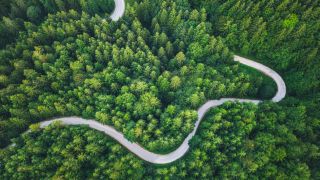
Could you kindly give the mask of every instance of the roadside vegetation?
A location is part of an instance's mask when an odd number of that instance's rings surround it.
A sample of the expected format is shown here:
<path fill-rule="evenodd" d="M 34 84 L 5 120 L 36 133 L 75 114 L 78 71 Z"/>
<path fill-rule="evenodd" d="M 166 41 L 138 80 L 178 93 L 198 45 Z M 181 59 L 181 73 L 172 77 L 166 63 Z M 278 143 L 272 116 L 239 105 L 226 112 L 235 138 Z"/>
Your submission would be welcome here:
<path fill-rule="evenodd" d="M 127 1 L 125 15 L 117 23 L 105 18 L 114 10 L 114 1 L 32 0 L 28 1 L 12 0 L 8 1 L 0 0 L 0 13 L 2 20 L 0 24 L 0 148 L 0 179 L 126 179 L 131 176 L 140 179 L 189 179 L 320 179 L 320 138 L 319 51 L 319 1 L 259 1 L 235 0 L 224 1 L 150 0 Z M 197 110 L 206 100 L 230 97 L 260 99 L 270 99 L 275 93 L 275 84 L 262 74 L 241 65 L 233 61 L 233 52 L 255 57 L 284 75 L 290 96 L 279 103 L 265 102 L 259 105 L 244 103 L 227 103 L 209 111 L 192 141 L 190 150 L 181 160 L 162 166 L 152 165 L 141 160 L 109 137 L 83 126 L 67 127 L 56 124 L 40 130 L 36 125 L 31 125 L 32 132 L 21 135 L 31 124 L 61 116 L 77 116 L 93 119 L 112 126 L 127 138 L 156 153 L 168 153 L 177 147 L 193 129 L 197 116 Z M 15 146 L 7 147 L 13 141 Z"/>
<path fill-rule="evenodd" d="M 254 76 L 240 69 L 238 64 L 233 61 L 233 55 L 223 43 L 221 38 L 216 38 L 208 34 L 210 26 L 205 23 L 206 14 L 201 15 L 194 11 L 190 12 L 181 10 L 173 3 L 163 3 L 161 9 L 152 20 L 152 25 L 148 29 L 143 27 L 137 15 L 136 10 L 139 6 L 126 8 L 129 14 L 119 22 L 104 21 L 99 15 L 93 17 L 83 11 L 80 15 L 77 11 L 60 12 L 54 15 L 49 15 L 47 20 L 38 26 L 30 23 L 26 27 L 26 31 L 21 33 L 17 42 L 0 51 L 0 56 L 3 61 L 2 66 L 5 71 L 2 76 L 5 80 L 2 85 L 1 94 L 1 109 L 2 127 L 0 137 L 3 142 L 2 146 L 7 145 L 11 137 L 16 137 L 32 123 L 55 117 L 66 116 L 78 116 L 94 119 L 114 127 L 132 141 L 138 142 L 144 147 L 154 152 L 165 153 L 177 147 L 192 130 L 197 117 L 196 110 L 207 100 L 225 97 L 245 97 L 249 95 L 256 97 L 264 76 Z"/>
<path fill-rule="evenodd" d="M 222 106 L 210 110 L 201 124 L 196 136 L 192 139 L 190 151 L 181 159 L 168 165 L 155 165 L 145 162 L 134 155 L 103 133 L 81 126 L 63 126 L 59 124 L 51 125 L 43 130 L 32 126 L 32 131 L 14 140 L 16 145 L 5 150 L 0 153 L 0 179 L 32 179 L 47 178 L 68 179 L 72 178 L 81 179 L 124 179 L 131 177 L 142 179 L 166 178 L 173 179 L 210 179 L 214 178 L 221 179 L 255 179 L 263 177 L 270 179 L 280 178 L 285 179 L 317 179 L 319 175 L 319 150 L 316 143 L 319 136 L 313 129 L 318 128 L 316 119 L 307 118 L 305 106 L 299 105 L 292 107 L 283 107 L 273 103 L 263 103 L 258 107 L 252 104 L 244 103 L 227 103 Z"/>

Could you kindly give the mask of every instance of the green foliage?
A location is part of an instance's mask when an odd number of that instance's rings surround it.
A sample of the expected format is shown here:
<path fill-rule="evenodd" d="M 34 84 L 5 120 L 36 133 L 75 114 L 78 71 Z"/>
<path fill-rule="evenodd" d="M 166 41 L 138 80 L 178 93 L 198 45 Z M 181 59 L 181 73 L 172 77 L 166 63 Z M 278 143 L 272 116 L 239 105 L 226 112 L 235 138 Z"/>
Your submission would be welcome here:
<path fill-rule="evenodd" d="M 249 79 L 250 74 L 241 73 L 239 66 L 232 61 L 232 54 L 224 45 L 221 39 L 208 34 L 210 26 L 202 22 L 205 12 L 199 13 L 199 18 L 190 18 L 198 13 L 185 11 L 185 17 L 174 2 L 161 5 L 165 8 L 158 11 L 152 21 L 160 26 L 160 33 L 153 29 L 144 28 L 134 11 L 136 7 L 128 7 L 129 16 L 116 24 L 109 21 L 103 21 L 101 17 L 71 10 L 67 12 L 63 11 L 53 15 L 49 15 L 47 20 L 37 26 L 28 24 L 26 32 L 22 32 L 17 42 L 0 51 L 0 56 L 4 58 L 1 63 L 11 69 L 2 73 L 1 93 L 1 115 L 2 121 L 14 124 L 11 128 L 0 129 L 5 146 L 10 138 L 14 137 L 29 126 L 31 122 L 39 121 L 57 116 L 81 116 L 85 118 L 96 118 L 100 121 L 114 127 L 133 141 L 138 142 L 149 150 L 161 153 L 169 152 L 182 142 L 187 134 L 191 132 L 197 117 L 195 113 L 198 107 L 207 100 L 235 94 L 241 97 L 258 95 L 256 87 L 261 85 L 255 76 Z M 182 31 L 176 31 L 173 25 L 161 20 L 163 12 L 168 13 L 167 19 L 172 20 Z M 167 107 L 175 107 L 174 113 L 166 113 Z M 237 93 L 237 89 L 241 89 L 241 93 Z M 238 78 L 239 70 L 242 75 Z M 90 3 L 85 0 L 81 3 Z M 13 134 L 12 129 L 17 129 Z"/>
<path fill-rule="evenodd" d="M 28 6 L 27 13 L 27 17 L 33 22 L 38 22 L 36 21 L 40 19 L 41 12 L 41 9 L 39 7 L 35 6 L 30 6 L 29 8 Z"/>
<path fill-rule="evenodd" d="M 319 41 L 320 23 L 320 16 L 319 12 L 320 4 L 320 0 L 298 0 L 274 1 L 262 0 L 258 1 L 244 0 L 230 0 L 226 1 L 212 0 L 210 1 L 201 1 L 197 3 L 190 2 L 198 9 L 205 8 L 209 15 L 208 19 L 213 25 L 213 33 L 223 37 L 228 47 L 236 52 L 240 52 L 245 55 L 254 56 L 261 60 L 265 64 L 267 64 L 281 73 L 287 81 L 286 81 L 290 95 L 305 96 L 316 91 L 320 88 L 319 80 L 320 74 L 318 70 L 320 67 Z M 304 73 L 304 77 L 300 76 Z"/>
<path fill-rule="evenodd" d="M 111 140 L 102 133 L 98 133 L 83 127 L 77 127 L 65 128 L 58 125 L 54 125 L 42 130 L 36 130 L 31 132 L 16 140 L 17 145 L 10 147 L 10 151 L 0 151 L 0 179 L 41 179 L 46 178 L 63 179 L 65 178 L 70 179 L 104 179 L 108 178 L 113 179 L 123 179 L 130 176 L 141 178 L 144 172 L 142 165 L 142 161 L 136 158 L 125 150 L 117 143 Z M 19 148 L 19 154 L 13 152 Z M 124 157 L 118 160 L 119 155 Z M 122 169 L 127 169 L 126 173 Z"/>
<path fill-rule="evenodd" d="M 320 151 L 318 145 L 319 131 L 320 125 L 319 120 L 306 119 L 307 112 L 305 107 L 286 100 L 284 104 L 292 104 L 292 107 L 284 107 L 270 103 L 263 103 L 258 107 L 252 104 L 244 103 L 227 103 L 222 106 L 210 110 L 200 125 L 200 129 L 192 140 L 190 150 L 184 158 L 172 164 L 162 166 L 152 165 L 141 160 L 102 133 L 92 130 L 87 127 L 67 127 L 57 124 L 49 126 L 43 130 L 37 129 L 14 140 L 16 145 L 0 151 L 0 178 L 4 179 L 11 178 L 29 178 L 33 179 L 46 178 L 72 178 L 83 179 L 100 178 L 121 179 L 134 176 L 140 179 L 152 179 L 156 178 L 167 179 L 182 179 L 186 178 L 193 179 L 231 179 L 235 178 L 242 179 L 258 179 L 262 178 L 271 179 L 281 178 L 286 179 L 317 179 L 319 168 Z M 175 107 L 171 106 L 166 111 L 170 114 L 175 114 Z M 174 126 L 179 126 L 179 119 L 186 119 L 185 115 L 175 120 Z M 299 134 L 308 134 L 308 138 Z M 313 137 L 311 141 L 309 137 Z"/>
<path fill-rule="evenodd" d="M 110 14 L 113 12 L 115 5 L 114 0 L 70 0 L 66 1 L 58 0 L 29 0 L 25 1 L 19 0 L 0 0 L 0 16 L 2 20 L 0 23 L 0 36 L 1 40 L 0 44 L 0 48 L 2 48 L 14 41 L 18 36 L 19 31 L 25 30 L 28 28 L 23 25 L 22 21 L 38 24 L 44 21 L 49 13 L 54 14 L 60 11 L 76 10 L 79 12 L 85 12 L 91 15 L 99 14 L 100 15 Z"/>
<path fill-rule="evenodd" d="M 288 18 L 283 21 L 283 26 L 286 28 L 291 29 L 295 28 L 295 27 L 299 21 L 298 16 L 295 14 L 290 14 Z"/>
<path fill-rule="evenodd" d="M 305 95 L 310 92 L 310 96 L 303 101 L 291 97 L 280 104 L 266 103 L 256 106 L 252 104 L 228 103 L 210 110 L 202 122 L 196 136 L 190 142 L 191 148 L 184 158 L 172 164 L 161 166 L 154 166 L 144 162 L 104 135 L 84 127 L 66 127 L 56 124 L 43 130 L 36 124 L 31 126 L 32 131 L 12 140 L 16 145 L 0 151 L 0 179 L 126 179 L 131 176 L 140 179 L 309 179 L 319 179 L 320 166 L 319 137 L 320 131 L 319 96 L 312 96 L 318 93 L 318 64 L 319 1 L 262 1 L 256 2 L 245 0 L 213 1 L 192 1 L 190 5 L 200 7 L 192 10 L 187 0 L 149 0 L 127 1 L 126 15 L 117 23 L 101 19 L 113 10 L 114 1 L 108 0 L 86 1 L 37 0 L 29 1 L 13 0 L 9 2 L 0 0 L 0 39 L 0 133 L 1 148 L 7 146 L 13 137 L 17 137 L 33 123 L 59 116 L 81 116 L 85 118 L 94 118 L 102 123 L 111 125 L 129 139 L 155 153 L 168 153 L 175 149 L 193 129 L 197 116 L 196 110 L 206 101 L 223 97 L 264 98 L 269 99 L 275 92 L 274 83 L 260 74 L 246 69 L 232 61 L 233 54 L 226 45 L 231 49 L 255 56 L 283 73 L 292 95 Z"/>

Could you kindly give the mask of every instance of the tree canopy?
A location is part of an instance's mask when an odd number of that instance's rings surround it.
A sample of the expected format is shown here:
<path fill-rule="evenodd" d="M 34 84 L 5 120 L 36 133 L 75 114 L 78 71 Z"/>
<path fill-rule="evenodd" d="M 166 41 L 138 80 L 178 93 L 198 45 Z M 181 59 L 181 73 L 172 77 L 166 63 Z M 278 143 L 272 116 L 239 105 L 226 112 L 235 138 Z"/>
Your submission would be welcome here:
<path fill-rule="evenodd" d="M 319 51 L 319 0 L 267 1 L 230 0 L 226 1 L 148 0 L 127 1 L 125 15 L 117 22 L 111 21 L 108 16 L 114 8 L 114 0 L 67 0 L 12 0 L 8 1 L 0 0 L 0 149 L 0 179 L 125 179 L 129 177 L 142 179 L 320 179 L 320 136 Z M 202 121 L 196 135 L 190 142 L 190 151 L 181 159 L 174 163 L 161 166 L 152 165 L 143 161 L 103 134 L 85 127 L 66 127 L 60 124 L 55 124 L 40 130 L 38 122 L 56 117 L 69 116 L 78 116 L 88 119 L 93 119 L 113 127 L 131 141 L 136 142 L 149 151 L 162 154 L 175 150 L 193 129 L 198 116 L 197 109 L 208 100 L 230 97 L 261 99 L 270 99 L 276 91 L 275 83 L 268 77 L 233 61 L 234 52 L 259 59 L 265 64 L 277 70 L 284 76 L 290 95 L 278 105 L 268 101 L 258 105 L 246 103 L 228 103 L 210 110 Z M 21 135 L 30 126 L 31 132 Z M 7 147 L 12 141 L 16 145 Z"/>

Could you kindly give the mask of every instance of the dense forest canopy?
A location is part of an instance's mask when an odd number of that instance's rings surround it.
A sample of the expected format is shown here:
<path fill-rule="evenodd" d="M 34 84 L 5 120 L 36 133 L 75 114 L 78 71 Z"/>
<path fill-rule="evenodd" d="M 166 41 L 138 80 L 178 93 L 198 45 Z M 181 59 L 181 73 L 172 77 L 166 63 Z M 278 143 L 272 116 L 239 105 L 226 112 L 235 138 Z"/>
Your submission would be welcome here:
<path fill-rule="evenodd" d="M 201 1 L 189 1 L 197 8 L 205 8 L 208 13 L 208 20 L 213 24 L 212 29 L 213 34 L 223 37 L 228 47 L 233 50 L 247 56 L 256 57 L 262 62 L 269 65 L 282 72 L 287 83 L 290 94 L 293 95 L 306 96 L 310 94 L 319 93 L 320 85 L 320 20 L 320 0 L 283 0 L 279 1 L 275 0 L 230 0 L 226 1 L 216 0 L 203 0 Z"/>
<path fill-rule="evenodd" d="M 125 15 L 117 23 L 105 18 L 115 9 L 113 0 L 88 1 L 32 0 L 23 1 L 17 0 L 6 1 L 0 0 L 0 39 L 0 148 L 0 175 L 0 179 L 37 179 L 41 178 L 84 179 L 124 179 L 131 176 L 140 179 L 166 178 L 177 179 L 214 179 L 257 179 L 262 178 L 277 179 L 320 179 L 320 135 L 319 52 L 319 1 L 262 1 L 232 0 L 225 1 L 149 0 L 127 1 Z M 279 104 L 266 102 L 259 105 L 235 103 L 227 103 L 208 112 L 191 144 L 190 150 L 185 157 L 174 163 L 162 166 L 149 165 L 103 134 L 85 127 L 67 127 L 57 124 L 43 129 L 31 124 L 55 117 L 76 116 L 93 119 L 112 126 L 130 140 L 155 153 L 168 153 L 175 149 L 193 129 L 197 116 L 196 110 L 207 100 L 229 97 L 268 99 L 274 95 L 275 85 L 266 77 L 234 62 L 232 51 L 256 58 L 283 73 L 291 95 Z M 31 125 L 32 132 L 19 135 Z M 15 146 L 5 148 L 13 140 Z"/>
<path fill-rule="evenodd" d="M 0 0 L 0 17 L 1 15 L 0 24 L 0 47 L 3 47 L 9 43 L 15 40 L 21 30 L 26 30 L 27 26 L 26 22 L 30 22 L 35 24 L 39 24 L 46 18 L 49 13 L 54 14 L 60 11 L 67 11 L 72 9 L 81 12 L 85 12 L 93 16 L 96 14 L 106 17 L 114 10 L 115 5 L 113 0 L 48 0 Z"/>
<path fill-rule="evenodd" d="M 58 116 L 68 116 L 75 115 L 87 118 L 94 118 L 104 123 L 111 125 L 124 134 L 129 139 L 140 143 L 152 151 L 169 151 L 181 143 L 187 134 L 192 131 L 197 116 L 196 109 L 207 100 L 228 96 L 253 97 L 257 96 L 258 89 L 263 83 L 263 78 L 248 74 L 245 69 L 232 61 L 232 55 L 220 38 L 216 38 L 207 34 L 209 27 L 205 22 L 205 11 L 202 20 L 197 11 L 191 12 L 186 11 L 182 17 L 182 10 L 170 8 L 175 3 L 164 5 L 158 14 L 174 14 L 167 17 L 157 16 L 153 18 L 151 30 L 144 28 L 139 20 L 132 14 L 120 22 L 103 21 L 99 16 L 92 17 L 84 12 L 80 14 L 72 10 L 68 12 L 60 12 L 55 15 L 49 15 L 47 20 L 38 26 L 29 23 L 26 32 L 20 34 L 16 44 L 8 46 L 0 52 L 3 62 L 3 67 L 7 72 L 2 76 L 7 78 L 2 84 L 1 99 L 4 105 L 1 109 L 4 128 L 0 137 L 4 142 L 17 135 L 31 123 Z M 167 24 L 166 18 L 171 18 L 173 23 Z"/>
<path fill-rule="evenodd" d="M 161 166 L 152 165 L 143 161 L 129 152 L 119 144 L 103 134 L 83 127 L 65 127 L 58 124 L 48 127 L 44 130 L 40 130 L 37 126 L 32 126 L 32 132 L 15 139 L 16 145 L 9 150 L 1 152 L 0 157 L 0 177 L 4 178 L 27 179 L 35 179 L 52 177 L 66 179 L 74 178 L 79 179 L 124 179 L 131 177 L 142 179 L 167 178 L 172 179 L 210 179 L 214 178 L 219 179 L 260 179 L 261 177 L 271 179 L 307 179 L 319 177 L 319 149 L 316 143 L 317 137 L 312 132 L 312 128 L 319 128 L 316 120 L 306 119 L 305 107 L 300 105 L 295 107 L 284 107 L 271 103 L 264 103 L 258 107 L 252 104 L 229 103 L 211 110 L 201 124 L 197 135 L 192 141 L 190 150 L 184 158 L 172 164 Z M 308 135 L 301 139 L 302 134 Z"/>

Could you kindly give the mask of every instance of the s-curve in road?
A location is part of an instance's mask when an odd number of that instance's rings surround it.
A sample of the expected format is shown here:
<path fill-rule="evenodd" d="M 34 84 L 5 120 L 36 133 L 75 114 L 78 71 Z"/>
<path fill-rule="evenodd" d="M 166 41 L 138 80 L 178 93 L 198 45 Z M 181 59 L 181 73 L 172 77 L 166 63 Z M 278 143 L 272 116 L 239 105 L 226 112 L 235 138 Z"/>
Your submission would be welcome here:
<path fill-rule="evenodd" d="M 121 144 L 125 147 L 130 151 L 142 159 L 151 163 L 158 164 L 165 164 L 173 162 L 185 155 L 189 148 L 189 142 L 195 134 L 199 126 L 199 125 L 205 114 L 209 109 L 219 106 L 228 101 L 235 102 L 241 102 L 258 104 L 263 101 L 259 100 L 240 99 L 234 98 L 224 98 L 217 100 L 210 100 L 208 101 L 198 109 L 198 118 L 195 124 L 195 128 L 186 138 L 183 142 L 177 149 L 170 153 L 164 155 L 158 154 L 153 153 L 145 149 L 138 144 L 130 141 L 125 138 L 123 134 L 119 132 L 112 127 L 107 125 L 102 124 L 94 120 L 87 120 L 80 117 L 71 117 L 59 118 L 42 122 L 40 123 L 40 127 L 43 128 L 51 124 L 56 121 L 60 121 L 62 124 L 69 125 L 87 125 L 91 128 L 102 132 L 110 136 Z M 280 75 L 271 69 L 261 64 L 248 59 L 237 56 L 235 56 L 234 60 L 240 63 L 256 69 L 260 71 L 270 77 L 276 82 L 278 89 L 276 95 L 272 99 L 273 102 L 278 102 L 282 100 L 285 96 L 286 92 L 286 87 L 284 82 Z"/>
<path fill-rule="evenodd" d="M 113 21 L 117 21 L 124 15 L 125 9 L 125 1 L 123 0 L 115 0 L 115 8 L 113 12 L 110 17 Z"/>
<path fill-rule="evenodd" d="M 63 124 L 68 125 L 87 125 L 91 128 L 102 132 L 110 136 L 121 144 L 125 147 L 130 151 L 142 159 L 151 163 L 158 164 L 165 164 L 173 162 L 185 155 L 189 148 L 189 142 L 195 134 L 199 126 L 199 125 L 205 114 L 209 109 L 219 106 L 228 101 L 235 102 L 242 102 L 258 104 L 263 101 L 259 100 L 240 99 L 234 98 L 224 98 L 216 100 L 210 100 L 208 101 L 198 109 L 198 118 L 195 124 L 195 128 L 186 138 L 183 142 L 177 149 L 170 153 L 163 155 L 153 153 L 145 149 L 138 144 L 130 141 L 125 138 L 123 134 L 119 132 L 112 127 L 107 125 L 102 124 L 94 120 L 87 120 L 80 117 L 70 117 L 58 118 L 51 120 L 45 121 L 40 123 L 40 127 L 43 128 L 53 123 L 54 122 L 59 121 Z M 238 56 L 234 56 L 234 60 L 240 63 L 248 66 L 258 70 L 266 75 L 270 77 L 276 82 L 277 86 L 277 93 L 272 99 L 273 102 L 279 102 L 285 97 L 286 93 L 286 87 L 285 83 L 279 74 L 267 67 L 261 64 L 251 60 Z M 115 0 L 115 9 L 111 16 L 112 21 L 117 21 L 124 15 L 125 7 L 125 0 Z M 14 144 L 10 145 L 14 147 Z"/>

